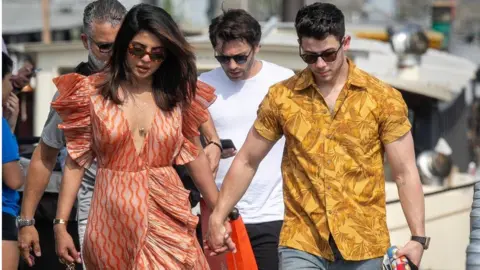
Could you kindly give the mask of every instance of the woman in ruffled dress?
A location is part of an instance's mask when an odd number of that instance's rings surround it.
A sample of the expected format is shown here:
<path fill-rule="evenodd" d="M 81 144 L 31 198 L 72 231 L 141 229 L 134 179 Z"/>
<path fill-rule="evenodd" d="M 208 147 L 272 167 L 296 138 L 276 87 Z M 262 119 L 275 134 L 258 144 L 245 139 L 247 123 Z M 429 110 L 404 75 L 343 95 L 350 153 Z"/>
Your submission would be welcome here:
<path fill-rule="evenodd" d="M 54 228 L 57 242 L 57 255 L 66 262 L 80 262 L 80 257 L 74 246 L 63 221 L 68 218 L 80 184 L 84 169 L 95 157 L 99 165 L 84 243 L 83 259 L 88 269 L 208 269 L 207 263 L 194 234 L 198 218 L 192 215 L 188 198 L 190 193 L 185 190 L 172 164 L 186 164 L 197 186 L 212 209 L 218 194 L 208 162 L 199 145 L 198 128 L 208 117 L 207 107 L 215 100 L 214 89 L 198 81 L 193 50 L 169 14 L 160 8 L 140 3 L 128 12 L 115 40 L 111 59 L 104 72 L 87 77 L 77 74 L 69 74 L 53 79 L 61 95 L 51 104 L 64 120 L 60 127 L 64 130 L 69 156 L 66 162 Z"/>

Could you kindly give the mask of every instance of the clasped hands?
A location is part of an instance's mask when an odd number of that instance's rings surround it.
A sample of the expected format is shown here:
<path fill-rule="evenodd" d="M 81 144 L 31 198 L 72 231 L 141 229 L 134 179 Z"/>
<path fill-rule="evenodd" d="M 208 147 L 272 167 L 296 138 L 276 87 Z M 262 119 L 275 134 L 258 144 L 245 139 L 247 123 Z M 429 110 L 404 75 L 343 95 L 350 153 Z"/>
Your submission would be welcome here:
<path fill-rule="evenodd" d="M 231 237 L 232 229 L 229 221 L 218 217 L 213 214 L 209 217 L 208 231 L 206 237 L 204 241 L 204 247 L 206 254 L 212 256 L 216 256 L 230 251 L 236 254 L 236 247 Z"/>

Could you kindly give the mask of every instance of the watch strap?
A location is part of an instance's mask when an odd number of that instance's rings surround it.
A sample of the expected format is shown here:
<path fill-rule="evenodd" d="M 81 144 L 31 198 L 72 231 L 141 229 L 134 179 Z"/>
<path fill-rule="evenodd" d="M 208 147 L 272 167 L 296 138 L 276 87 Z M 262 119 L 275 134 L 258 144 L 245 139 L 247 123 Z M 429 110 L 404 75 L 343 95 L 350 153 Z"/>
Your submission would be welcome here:
<path fill-rule="evenodd" d="M 18 216 L 16 220 L 16 225 L 18 229 L 23 228 L 21 227 L 31 226 L 35 225 L 35 220 L 34 218 L 28 219 L 24 219 L 19 216 Z"/>
<path fill-rule="evenodd" d="M 426 250 L 428 249 L 429 245 L 430 239 L 429 237 L 417 236 L 412 236 L 411 239 L 413 241 L 415 241 L 421 244 L 422 244 L 423 248 Z"/>

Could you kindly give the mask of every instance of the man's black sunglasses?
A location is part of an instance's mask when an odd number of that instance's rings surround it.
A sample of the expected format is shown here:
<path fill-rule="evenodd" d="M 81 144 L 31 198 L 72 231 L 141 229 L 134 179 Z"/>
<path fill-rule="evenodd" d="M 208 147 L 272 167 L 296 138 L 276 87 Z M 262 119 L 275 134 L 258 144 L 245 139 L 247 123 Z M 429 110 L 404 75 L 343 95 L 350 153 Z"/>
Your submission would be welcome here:
<path fill-rule="evenodd" d="M 111 49 L 112 51 L 113 43 L 103 43 L 97 42 L 90 37 L 87 38 L 96 45 L 101 53 L 110 53 Z"/>
<path fill-rule="evenodd" d="M 243 64 L 247 62 L 248 58 L 252 52 L 253 50 L 253 49 L 246 55 L 242 55 L 242 54 L 230 56 L 220 55 L 215 55 L 216 60 L 222 64 L 226 64 L 230 62 L 232 58 L 237 64 Z"/>
<path fill-rule="evenodd" d="M 299 48 L 299 54 L 303 61 L 308 64 L 312 64 L 316 63 L 319 57 L 323 59 L 323 61 L 327 63 L 335 61 L 337 57 L 337 54 L 344 44 L 345 39 L 342 39 L 342 40 L 339 47 L 336 51 L 328 51 L 320 53 L 321 54 L 315 53 L 302 53 L 302 50 L 300 45 Z"/>

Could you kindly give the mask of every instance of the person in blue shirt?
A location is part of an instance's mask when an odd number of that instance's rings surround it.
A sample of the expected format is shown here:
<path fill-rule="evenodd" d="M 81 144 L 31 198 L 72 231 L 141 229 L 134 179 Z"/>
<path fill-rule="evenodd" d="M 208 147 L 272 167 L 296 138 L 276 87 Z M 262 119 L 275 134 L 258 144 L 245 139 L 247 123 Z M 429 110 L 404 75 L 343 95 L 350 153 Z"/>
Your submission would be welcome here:
<path fill-rule="evenodd" d="M 19 252 L 17 244 L 17 236 L 16 217 L 19 211 L 19 194 L 16 190 L 22 186 L 24 181 L 23 173 L 19 163 L 19 152 L 18 145 L 11 126 L 8 124 L 13 116 L 15 121 L 18 116 L 18 103 L 12 102 L 13 88 L 11 81 L 13 61 L 6 54 L 2 52 L 2 105 L 4 112 L 2 119 L 2 261 L 3 269 L 10 270 L 17 270 L 19 261 Z"/>

